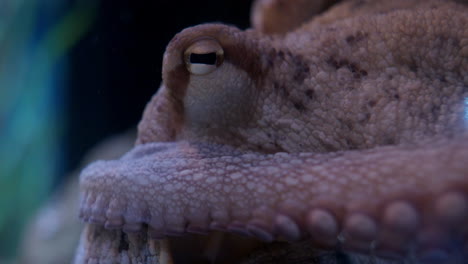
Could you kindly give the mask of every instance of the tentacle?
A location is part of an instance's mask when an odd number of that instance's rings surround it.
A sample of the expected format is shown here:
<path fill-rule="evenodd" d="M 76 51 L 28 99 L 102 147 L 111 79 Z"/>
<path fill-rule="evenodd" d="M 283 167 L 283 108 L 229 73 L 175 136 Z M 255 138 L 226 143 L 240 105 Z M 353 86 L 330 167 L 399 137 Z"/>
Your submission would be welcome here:
<path fill-rule="evenodd" d="M 84 194 L 81 207 L 81 217 L 86 221 L 100 224 L 110 229 L 120 228 L 127 232 L 138 232 L 144 223 L 148 225 L 150 235 L 154 238 L 188 233 L 206 233 L 213 229 L 253 236 L 266 241 L 279 239 L 294 240 L 309 237 L 321 246 L 333 246 L 342 241 L 345 247 L 360 251 L 376 250 L 384 254 L 406 254 L 407 249 L 414 248 L 422 254 L 432 254 L 434 247 L 438 250 L 450 250 L 452 241 L 465 239 L 468 207 L 468 137 L 417 147 L 382 147 L 364 151 L 350 151 L 325 154 L 299 153 L 294 154 L 280 153 L 266 155 L 255 153 L 241 152 L 226 146 L 182 142 L 174 143 L 152 143 L 138 146 L 118 161 L 99 161 L 86 168 L 81 175 L 81 185 Z"/>

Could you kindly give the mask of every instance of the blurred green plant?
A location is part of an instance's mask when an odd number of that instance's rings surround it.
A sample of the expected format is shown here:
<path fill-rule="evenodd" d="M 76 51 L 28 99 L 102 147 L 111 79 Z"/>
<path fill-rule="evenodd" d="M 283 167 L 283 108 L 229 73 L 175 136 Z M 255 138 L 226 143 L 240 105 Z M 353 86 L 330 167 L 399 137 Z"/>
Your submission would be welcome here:
<path fill-rule="evenodd" d="M 66 54 L 71 48 L 87 31 L 94 20 L 98 1 L 90 0 L 86 1 L 78 0 L 69 8 L 64 8 L 69 2 L 65 0 L 1 0 L 0 5 L 0 264 L 14 257 L 23 226 L 50 191 L 51 184 L 59 170 L 61 154 L 61 135 L 66 122 L 62 112 L 67 88 L 64 82 L 67 66 Z"/>

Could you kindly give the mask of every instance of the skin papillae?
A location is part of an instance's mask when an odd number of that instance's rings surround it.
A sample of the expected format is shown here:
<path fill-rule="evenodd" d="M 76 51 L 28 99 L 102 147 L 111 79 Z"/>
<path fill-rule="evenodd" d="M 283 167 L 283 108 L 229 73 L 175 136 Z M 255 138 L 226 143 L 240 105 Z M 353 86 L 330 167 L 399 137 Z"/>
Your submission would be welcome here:
<path fill-rule="evenodd" d="M 186 29 L 175 36 L 166 49 L 163 64 L 163 84 L 147 106 L 139 127 L 137 145 L 119 160 L 95 162 L 81 173 L 82 202 L 80 216 L 86 223 L 75 263 L 170 263 L 167 251 L 171 244 L 185 244 L 184 250 L 173 253 L 175 262 L 262 263 L 393 263 L 427 263 L 462 263 L 467 253 L 468 189 L 468 9 L 462 1 L 342 1 L 330 7 L 328 1 L 316 1 L 319 6 L 303 17 L 303 25 L 294 21 L 277 28 L 274 24 L 311 7 L 309 0 L 281 1 L 256 1 L 253 13 L 254 28 L 244 31 L 222 24 L 206 24 Z M 218 246 L 224 235 L 229 242 L 229 251 L 244 246 L 249 253 L 222 258 L 223 250 Z M 299 5 L 287 11 L 277 12 L 285 5 Z M 248 238 L 230 237 L 233 232 Z M 201 256 L 190 255 L 194 248 Z"/>

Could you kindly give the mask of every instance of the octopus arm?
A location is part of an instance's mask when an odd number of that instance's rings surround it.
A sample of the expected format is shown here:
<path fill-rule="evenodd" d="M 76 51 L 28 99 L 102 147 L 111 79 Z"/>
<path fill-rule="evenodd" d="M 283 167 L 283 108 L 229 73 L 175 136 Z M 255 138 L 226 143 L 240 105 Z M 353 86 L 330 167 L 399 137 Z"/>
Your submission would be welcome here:
<path fill-rule="evenodd" d="M 388 146 L 368 150 L 336 152 L 327 154 L 301 153 L 286 153 L 266 154 L 242 152 L 226 146 L 188 142 L 150 143 L 138 146 L 118 161 L 98 161 L 84 170 L 81 176 L 81 185 L 83 196 L 80 213 L 82 218 L 110 229 L 116 228 L 129 232 L 138 232 L 146 224 L 150 236 L 156 238 L 187 233 L 206 233 L 212 230 L 220 230 L 254 236 L 266 241 L 281 239 L 294 240 L 311 236 L 320 244 L 334 245 L 340 238 L 358 242 L 350 244 L 359 248 L 363 242 L 380 240 L 382 244 L 394 246 L 418 236 L 418 243 L 423 244 L 428 230 L 437 230 L 437 235 L 461 231 L 467 220 L 468 204 L 468 137 L 461 137 L 420 146 Z"/>

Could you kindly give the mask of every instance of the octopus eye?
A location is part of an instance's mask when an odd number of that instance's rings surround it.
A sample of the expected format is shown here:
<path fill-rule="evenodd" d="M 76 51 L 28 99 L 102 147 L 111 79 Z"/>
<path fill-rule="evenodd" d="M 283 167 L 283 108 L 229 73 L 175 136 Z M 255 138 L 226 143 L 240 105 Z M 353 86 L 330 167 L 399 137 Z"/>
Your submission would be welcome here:
<path fill-rule="evenodd" d="M 185 51 L 184 56 L 185 63 L 187 68 L 189 72 L 195 75 L 204 75 L 212 72 L 218 67 L 222 64 L 224 57 L 224 52 L 222 48 L 218 42 L 212 39 L 204 39 L 198 41 L 193 44 Z"/>

